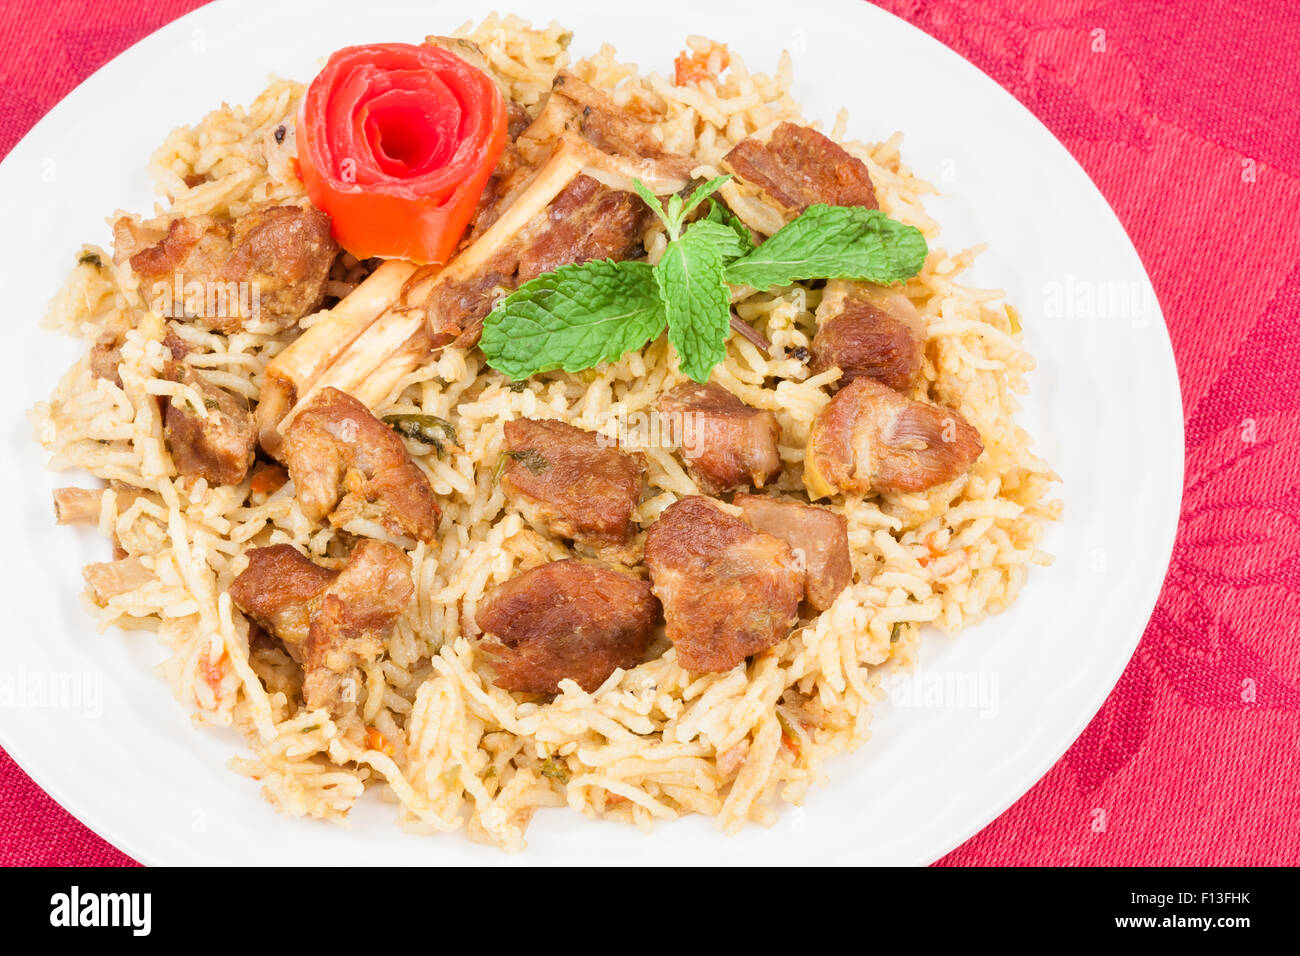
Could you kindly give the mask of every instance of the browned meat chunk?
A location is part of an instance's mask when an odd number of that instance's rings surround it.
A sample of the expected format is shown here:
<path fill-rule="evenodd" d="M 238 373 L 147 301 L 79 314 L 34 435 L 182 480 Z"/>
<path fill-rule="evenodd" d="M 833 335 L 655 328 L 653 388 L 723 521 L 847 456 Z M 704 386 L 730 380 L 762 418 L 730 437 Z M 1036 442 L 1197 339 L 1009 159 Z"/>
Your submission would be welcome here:
<path fill-rule="evenodd" d="M 767 143 L 748 138 L 736 145 L 723 160 L 723 169 L 757 190 L 762 198 L 781 209 L 788 219 L 815 204 L 877 208 L 875 193 L 867 166 L 824 135 L 814 130 L 783 121 L 776 127 Z"/>
<path fill-rule="evenodd" d="M 845 518 L 824 508 L 762 496 L 739 494 L 732 501 L 743 510 L 746 518 L 755 529 L 785 540 L 798 556 L 802 556 L 806 576 L 805 593 L 808 603 L 819 612 L 828 608 L 843 589 L 851 583 L 853 574 Z"/>
<path fill-rule="evenodd" d="M 676 172 L 687 176 L 693 163 L 687 158 L 667 152 L 653 134 L 651 125 L 617 104 L 608 94 L 591 86 L 569 71 L 560 70 L 552 83 L 552 89 L 534 126 L 522 135 L 520 145 L 529 161 L 536 161 L 537 145 L 548 143 L 563 131 L 575 132 L 602 151 L 638 160 L 653 160 L 663 162 Z"/>
<path fill-rule="evenodd" d="M 812 499 L 828 497 L 839 491 L 855 495 L 894 491 L 918 492 L 951 480 L 964 473 L 984 449 L 978 433 L 956 410 L 911 399 L 872 379 L 861 377 L 839 392 L 814 420 L 805 455 L 804 483 Z"/>
<path fill-rule="evenodd" d="M 126 259 L 144 284 L 143 289 L 152 301 L 162 296 L 163 314 L 198 318 L 211 327 L 227 334 L 240 330 L 249 319 L 258 319 L 284 329 L 319 307 L 323 298 L 326 280 L 338 248 L 331 236 L 330 216 L 312 207 L 268 206 L 234 219 L 207 216 L 183 217 L 172 220 L 164 233 L 145 229 L 124 218 L 114 225 L 118 261 Z M 196 296 L 183 288 L 194 282 L 202 288 Z M 184 301 L 172 301 L 177 288 L 181 288 Z M 154 284 L 163 287 L 159 295 L 149 291 Z"/>
<path fill-rule="evenodd" d="M 505 457 L 501 478 L 502 486 L 512 501 L 532 524 L 602 551 L 619 550 L 629 544 L 636 530 L 631 517 L 640 499 L 645 465 L 642 457 L 621 452 L 609 438 L 555 420 L 517 419 L 504 423 Z"/>
<path fill-rule="evenodd" d="M 567 185 L 543 212 L 538 214 L 489 260 L 486 268 L 465 279 L 441 282 L 427 306 L 447 333 L 473 328 L 503 296 L 529 280 L 561 266 L 597 259 L 625 260 L 642 254 L 641 239 L 654 213 L 635 194 L 609 188 L 589 176 L 580 175 Z M 494 214 L 484 211 L 480 223 L 490 223 Z"/>
<path fill-rule="evenodd" d="M 122 384 L 119 371 L 121 359 L 120 345 L 114 337 L 106 337 L 97 341 L 91 348 L 89 362 L 93 376 L 111 382 L 121 388 Z"/>
<path fill-rule="evenodd" d="M 844 372 L 836 387 L 842 387 L 860 376 L 870 377 L 896 390 L 908 392 L 919 378 L 923 360 L 924 332 L 922 319 L 902 295 L 890 296 L 882 290 L 871 294 L 865 284 L 831 280 L 817 310 L 818 330 L 813 340 L 811 370 L 815 374 L 837 366 Z"/>
<path fill-rule="evenodd" d="M 304 668 L 303 695 L 308 708 L 325 707 L 338 717 L 356 702 L 360 683 L 359 668 L 382 655 L 384 641 L 414 593 L 410 559 L 398 548 L 386 542 L 362 539 L 340 572 L 318 566 L 287 543 L 248 551 L 249 566 L 230 584 L 231 599 L 257 624 L 280 640 L 291 657 Z"/>
<path fill-rule="evenodd" d="M 202 477 L 212 485 L 233 485 L 241 482 L 254 461 L 256 444 L 256 425 L 246 400 L 212 384 L 202 374 L 178 361 L 167 364 L 167 377 L 191 387 L 199 394 L 204 406 L 202 413 L 182 401 L 167 401 L 164 419 L 164 434 L 178 473 L 188 477 Z"/>
<path fill-rule="evenodd" d="M 190 347 L 177 333 L 170 324 L 166 329 L 163 344 L 168 350 L 173 360 L 179 362 L 184 360 L 191 351 Z"/>
<path fill-rule="evenodd" d="M 804 592 L 804 572 L 789 545 L 777 537 L 753 529 L 747 522 L 724 511 L 714 500 L 693 495 L 682 499 L 666 509 L 647 534 L 645 558 L 656 593 L 663 605 L 668 636 L 675 646 L 680 664 L 689 671 L 701 673 L 724 671 L 784 639 L 797 619 L 798 606 Z"/>
<path fill-rule="evenodd" d="M 531 243 L 521 250 L 516 278 L 519 284 L 566 264 L 585 262 L 594 258 L 622 260 L 642 254 L 641 238 L 651 217 L 649 207 L 638 197 L 633 194 L 607 188 L 588 176 L 580 175 L 562 191 L 549 208 L 550 222 L 533 236 Z"/>
<path fill-rule="evenodd" d="M 780 434 L 779 424 L 771 412 L 754 409 L 720 386 L 686 382 L 659 397 L 658 408 L 666 420 L 692 475 L 703 490 L 713 494 L 751 485 L 760 488 L 781 474 L 781 464 L 777 444 Z"/>
<path fill-rule="evenodd" d="M 229 593 L 237 606 L 282 641 L 291 655 L 300 662 L 305 659 L 312 615 L 318 610 L 325 590 L 339 576 L 339 572 L 316 565 L 291 545 L 281 544 L 247 551 L 248 567 L 232 582 Z"/>
<path fill-rule="evenodd" d="M 617 668 L 632 668 L 641 662 L 659 617 L 659 605 L 648 583 L 625 573 L 574 560 L 560 560 L 526 571 L 496 588 L 479 609 L 475 621 L 488 638 L 481 645 L 495 672 L 493 683 L 510 691 L 545 694 L 557 693 L 560 680 L 570 678 L 586 691 L 596 690 Z"/>
<path fill-rule="evenodd" d="M 314 522 L 328 517 L 333 526 L 344 527 L 355 519 L 376 523 L 389 533 L 429 541 L 435 536 L 440 512 L 427 477 L 411 459 L 400 437 L 353 397 L 337 389 L 325 388 L 293 419 L 286 432 L 282 450 L 283 458 L 304 513 Z"/>
<path fill-rule="evenodd" d="M 525 107 L 521 104 L 512 100 L 507 100 L 506 104 L 507 112 L 507 134 L 510 140 L 516 139 L 532 122 L 532 118 Z"/>

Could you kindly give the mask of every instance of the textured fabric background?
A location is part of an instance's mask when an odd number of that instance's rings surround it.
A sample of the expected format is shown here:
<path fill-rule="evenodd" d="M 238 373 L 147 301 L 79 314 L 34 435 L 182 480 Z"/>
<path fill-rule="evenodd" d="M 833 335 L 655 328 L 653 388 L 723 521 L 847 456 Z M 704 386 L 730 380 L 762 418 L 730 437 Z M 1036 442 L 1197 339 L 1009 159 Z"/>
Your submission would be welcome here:
<path fill-rule="evenodd" d="M 1187 436 L 1186 492 L 1179 534 L 1166 586 L 1137 653 L 1100 713 L 1057 765 L 1009 811 L 941 862 L 945 864 L 1300 864 L 1300 451 L 1300 85 L 1300 5 L 1290 0 L 883 0 L 882 5 L 936 37 L 984 70 L 1038 115 L 1082 163 L 1121 218 L 1150 273 L 1170 328 L 1181 377 Z M 198 3 L 193 0 L 4 0 L 6 30 L 0 34 L 0 153 L 7 152 L 50 107 L 106 60 Z M 120 864 L 132 861 L 81 826 L 0 753 L 0 864 Z M 524 13 L 543 8 L 532 1 L 512 7 Z"/>

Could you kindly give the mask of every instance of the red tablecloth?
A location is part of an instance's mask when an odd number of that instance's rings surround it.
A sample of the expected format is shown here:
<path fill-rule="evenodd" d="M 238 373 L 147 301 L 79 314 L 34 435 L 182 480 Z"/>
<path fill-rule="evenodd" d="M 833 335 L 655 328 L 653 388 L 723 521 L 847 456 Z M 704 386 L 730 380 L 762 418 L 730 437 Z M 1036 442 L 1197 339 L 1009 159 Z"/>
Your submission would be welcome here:
<path fill-rule="evenodd" d="M 884 0 L 882 5 L 932 34 L 986 71 L 1038 115 L 1088 170 L 1132 236 L 1158 292 L 1177 355 L 1186 417 L 1187 479 L 1181 526 L 1165 588 L 1137 653 L 1100 713 L 1058 764 L 1018 804 L 941 862 L 948 864 L 1204 864 L 1300 862 L 1300 457 L 1300 86 L 1300 5 L 1291 0 Z M 45 111 L 107 59 L 198 3 L 193 0 L 8 0 L 0 48 L 0 153 L 6 152 Z M 131 861 L 80 825 L 0 753 L 0 864 L 113 864 Z"/>

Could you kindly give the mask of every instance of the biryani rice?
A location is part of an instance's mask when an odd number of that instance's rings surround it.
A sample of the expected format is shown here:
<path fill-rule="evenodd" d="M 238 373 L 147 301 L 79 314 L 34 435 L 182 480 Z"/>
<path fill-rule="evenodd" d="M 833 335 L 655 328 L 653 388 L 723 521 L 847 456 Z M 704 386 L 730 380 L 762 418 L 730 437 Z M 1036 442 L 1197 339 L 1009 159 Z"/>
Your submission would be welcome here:
<path fill-rule="evenodd" d="M 966 476 L 924 493 L 844 501 L 856 579 L 831 607 L 775 647 L 727 673 L 694 676 L 678 666 L 672 649 L 586 693 L 567 680 L 553 700 L 522 698 L 487 683 L 474 650 L 474 613 L 487 590 L 528 567 L 567 556 L 563 545 L 534 531 L 511 509 L 494 477 L 504 422 L 518 416 L 553 417 L 620 436 L 647 455 L 649 491 L 635 515 L 643 528 L 679 496 L 698 493 L 695 483 L 646 426 L 657 395 L 681 379 L 665 340 L 582 375 L 539 375 L 515 391 L 474 352 L 452 348 L 397 382 L 376 413 L 428 413 L 454 422 L 460 443 L 441 458 L 420 444 L 407 446 L 432 483 L 445 515 L 437 539 L 411 551 L 416 596 L 387 643 L 386 657 L 366 668 L 358 719 L 337 721 L 300 703 L 301 673 L 282 651 L 255 644 L 226 592 L 249 547 L 285 542 L 321 558 L 345 553 L 341 533 L 306 520 L 288 484 L 268 496 L 179 478 L 166 449 L 156 396 L 180 391 L 164 377 L 163 323 L 129 272 L 90 247 L 50 308 L 50 323 L 93 341 L 107 331 L 124 334 L 120 389 L 79 362 L 32 416 L 53 468 L 85 471 L 110 483 L 100 502 L 99 527 L 147 572 L 145 585 L 85 600 L 100 626 L 153 629 L 171 652 L 163 671 L 198 723 L 235 727 L 248 738 L 251 754 L 232 763 L 289 814 L 341 820 L 370 783 L 399 805 L 399 823 L 417 833 L 465 829 L 471 837 L 516 850 L 537 807 L 555 806 L 641 825 L 691 812 L 712 815 L 725 831 L 775 819 L 780 800 L 798 803 L 810 785 L 825 780 L 825 760 L 865 741 L 886 662 L 907 662 L 922 624 L 953 632 L 1012 603 L 1031 565 L 1049 561 L 1036 545 L 1060 506 L 1048 497 L 1054 476 L 1013 420 L 1031 361 L 1000 293 L 968 289 L 956 281 L 978 250 L 949 255 L 933 247 L 938 230 L 921 205 L 932 189 L 901 163 L 899 135 L 879 144 L 844 143 L 871 171 L 883 212 L 922 229 L 933 246 L 923 271 L 903 289 L 928 323 L 924 376 L 931 399 L 953 405 L 979 430 L 986 450 Z M 786 54 L 773 74 L 751 74 L 733 51 L 724 76 L 685 87 L 618 61 L 611 46 L 570 65 L 567 30 L 495 16 L 459 31 L 479 44 L 516 101 L 536 105 L 564 65 L 652 124 L 668 149 L 698 158 L 697 175 L 711 175 L 734 142 L 799 115 Z M 302 188 L 293 172 L 293 116 L 304 86 L 277 79 L 248 108 L 226 106 L 171 134 L 151 160 L 167 214 L 244 213 L 259 203 L 302 201 Z M 770 356 L 735 336 L 714 381 L 781 421 L 784 492 L 800 491 L 803 445 L 838 370 L 810 377 L 796 353 L 811 343 L 818 293 L 797 288 L 781 295 L 749 294 L 736 310 L 774 345 Z M 244 332 L 226 337 L 178 323 L 196 364 L 220 386 L 256 399 L 267 362 L 298 333 Z M 646 238 L 651 258 L 663 253 L 658 232 Z M 687 46 L 708 56 L 710 41 L 690 37 Z M 842 140 L 846 118 L 841 113 L 829 135 Z"/>

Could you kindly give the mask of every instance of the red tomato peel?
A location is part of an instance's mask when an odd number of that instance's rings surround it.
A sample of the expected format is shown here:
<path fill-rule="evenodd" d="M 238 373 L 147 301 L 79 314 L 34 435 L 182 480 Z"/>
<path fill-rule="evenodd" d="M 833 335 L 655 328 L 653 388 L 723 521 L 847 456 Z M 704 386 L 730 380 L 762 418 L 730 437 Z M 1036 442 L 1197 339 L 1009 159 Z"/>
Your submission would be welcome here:
<path fill-rule="evenodd" d="M 451 257 L 506 142 L 507 120 L 503 97 L 491 77 L 447 51 L 428 46 L 394 43 L 350 47 L 337 51 L 309 87 L 302 106 L 298 124 L 299 170 L 310 200 L 332 217 L 334 237 L 344 249 L 361 259 L 377 256 L 406 259 L 422 264 L 441 264 Z"/>

